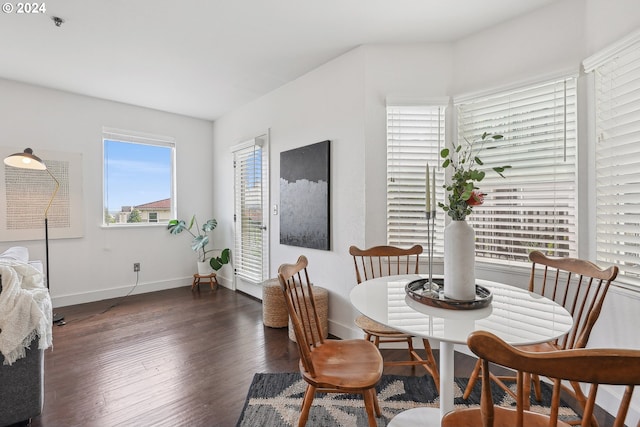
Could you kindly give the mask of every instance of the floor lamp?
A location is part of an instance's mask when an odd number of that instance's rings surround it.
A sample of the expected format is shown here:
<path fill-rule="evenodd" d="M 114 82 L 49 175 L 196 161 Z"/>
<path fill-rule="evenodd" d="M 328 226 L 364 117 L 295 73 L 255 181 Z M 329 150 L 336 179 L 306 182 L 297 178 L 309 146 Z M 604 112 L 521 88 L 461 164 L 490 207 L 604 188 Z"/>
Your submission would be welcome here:
<path fill-rule="evenodd" d="M 44 213 L 45 235 L 45 251 L 46 273 L 46 279 L 47 289 L 49 289 L 49 250 L 48 227 L 48 213 L 60 185 L 59 182 L 48 169 L 44 162 L 38 157 L 33 155 L 33 151 L 31 148 L 27 148 L 21 153 L 16 153 L 9 156 L 3 160 L 6 165 L 18 168 L 36 170 L 45 170 L 55 182 L 55 188 Z M 59 324 L 64 320 L 64 316 L 53 312 L 53 322 Z"/>

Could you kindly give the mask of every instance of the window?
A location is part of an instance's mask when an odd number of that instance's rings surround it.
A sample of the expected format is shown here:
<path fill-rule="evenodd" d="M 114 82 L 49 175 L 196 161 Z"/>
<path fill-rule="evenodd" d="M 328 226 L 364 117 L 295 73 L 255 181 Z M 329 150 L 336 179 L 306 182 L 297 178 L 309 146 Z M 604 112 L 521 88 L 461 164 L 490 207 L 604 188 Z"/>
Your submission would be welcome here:
<path fill-rule="evenodd" d="M 387 106 L 387 241 L 389 245 L 405 247 L 420 244 L 427 248 L 427 220 L 425 215 L 426 205 L 426 165 L 436 172 L 436 200 L 444 200 L 444 170 L 438 166 L 442 163 L 438 154 L 444 145 L 445 125 L 445 105 L 435 105 L 433 106 Z M 437 211 L 435 223 L 434 256 L 443 256 L 444 248 L 443 242 L 444 214 L 441 209 L 431 208 Z"/>
<path fill-rule="evenodd" d="M 156 223 L 166 223 L 175 216 L 174 174 L 175 144 L 173 138 L 147 135 L 134 132 L 104 128 L 103 133 L 103 154 L 104 158 L 103 199 L 103 225 L 124 225 Z"/>
<path fill-rule="evenodd" d="M 486 142 L 480 156 L 487 172 L 485 178 L 478 186 L 486 195 L 483 205 L 475 207 L 472 215 L 468 219 L 476 231 L 476 254 L 479 260 L 489 262 L 528 263 L 528 253 L 535 248 L 553 256 L 577 256 L 576 208 L 577 204 L 576 131 L 576 78 L 569 77 L 471 99 L 455 101 L 458 126 L 458 141 L 478 141 L 483 132 L 504 135 L 504 140 Z M 511 165 L 503 178 L 490 170 L 493 166 Z"/>
<path fill-rule="evenodd" d="M 263 135 L 233 148 L 234 160 L 234 185 L 235 211 L 234 215 L 235 229 L 235 251 L 234 256 L 235 274 L 240 280 L 236 285 L 241 289 L 243 281 L 253 284 L 259 284 L 269 277 L 268 264 L 268 236 L 266 225 L 268 221 L 268 135 Z"/>
<path fill-rule="evenodd" d="M 596 262 L 603 265 L 617 265 L 619 269 L 617 282 L 636 286 L 640 286 L 640 31 L 616 44 L 612 49 L 585 60 L 585 71 L 594 72 L 595 88 L 595 129 L 596 195 Z"/>

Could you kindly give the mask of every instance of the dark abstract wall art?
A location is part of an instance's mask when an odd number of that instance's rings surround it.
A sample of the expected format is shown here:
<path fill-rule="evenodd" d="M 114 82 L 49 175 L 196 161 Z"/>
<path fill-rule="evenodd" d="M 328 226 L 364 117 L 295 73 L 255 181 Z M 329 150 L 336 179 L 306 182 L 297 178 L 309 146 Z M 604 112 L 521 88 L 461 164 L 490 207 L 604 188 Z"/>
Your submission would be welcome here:
<path fill-rule="evenodd" d="M 280 243 L 282 244 L 330 251 L 330 140 L 320 142 L 280 153 Z"/>

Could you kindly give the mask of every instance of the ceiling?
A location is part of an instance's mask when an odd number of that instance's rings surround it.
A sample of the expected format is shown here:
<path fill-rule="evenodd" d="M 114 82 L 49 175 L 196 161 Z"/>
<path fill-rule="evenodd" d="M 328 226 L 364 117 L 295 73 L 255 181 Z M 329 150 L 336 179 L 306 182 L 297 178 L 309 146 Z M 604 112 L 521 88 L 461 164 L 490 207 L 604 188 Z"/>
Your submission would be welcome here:
<path fill-rule="evenodd" d="M 212 120 L 277 88 L 357 46 L 365 44 L 450 42 L 559 0 L 172 0 L 47 0 L 45 14 L 0 13 L 0 77 L 62 90 L 185 115 Z M 58 28 L 52 20 L 53 15 L 66 21 Z"/>

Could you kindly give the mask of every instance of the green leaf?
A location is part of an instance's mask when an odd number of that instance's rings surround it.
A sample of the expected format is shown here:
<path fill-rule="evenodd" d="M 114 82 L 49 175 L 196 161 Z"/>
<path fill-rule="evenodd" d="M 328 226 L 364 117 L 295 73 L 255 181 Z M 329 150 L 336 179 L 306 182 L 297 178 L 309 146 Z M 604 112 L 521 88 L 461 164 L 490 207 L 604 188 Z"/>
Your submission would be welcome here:
<path fill-rule="evenodd" d="M 216 219 L 211 219 L 209 220 L 203 224 L 202 229 L 203 232 L 209 232 L 213 230 L 217 227 L 217 223 Z"/>
<path fill-rule="evenodd" d="M 497 173 L 503 178 L 505 178 L 504 174 L 502 173 L 507 169 L 512 167 L 509 165 L 505 165 L 507 166 L 495 167 L 492 169 Z"/>
<path fill-rule="evenodd" d="M 210 265 L 212 269 L 216 271 L 222 268 L 222 263 L 216 258 L 211 258 L 210 261 Z"/>
<path fill-rule="evenodd" d="M 181 220 L 175 220 L 175 219 L 169 221 L 167 228 L 171 234 L 178 234 L 185 230 L 186 226 L 185 222 Z"/>
<path fill-rule="evenodd" d="M 483 163 L 479 157 L 474 157 L 474 160 L 477 164 L 482 165 L 483 165 Z"/>
<path fill-rule="evenodd" d="M 469 170 L 469 175 L 470 179 L 475 180 L 480 180 L 483 178 L 482 173 L 476 170 L 471 170 L 470 172 Z"/>
<path fill-rule="evenodd" d="M 449 154 L 449 149 L 447 148 L 445 148 L 441 150 L 440 154 L 442 158 L 446 158 Z"/>
<path fill-rule="evenodd" d="M 209 240 L 208 236 L 204 235 L 201 235 L 197 236 L 193 239 L 191 247 L 193 251 L 197 251 L 203 248 L 204 247 L 208 244 Z"/>
<path fill-rule="evenodd" d="M 196 219 L 195 214 L 194 214 L 192 218 L 188 227 L 188 231 L 189 229 L 190 231 L 193 226 Z"/>
<path fill-rule="evenodd" d="M 443 162 L 442 167 L 444 168 L 448 167 L 451 162 L 450 159 L 447 159 Z"/>
<path fill-rule="evenodd" d="M 495 134 L 497 135 L 493 135 L 492 138 L 495 140 L 503 139 L 503 135 Z"/>
<path fill-rule="evenodd" d="M 220 269 L 225 264 L 229 263 L 230 255 L 230 251 L 227 247 L 220 253 L 222 254 L 218 257 L 212 257 L 210 260 L 210 267 L 216 271 Z"/>
<path fill-rule="evenodd" d="M 231 249 L 227 248 L 223 250 L 220 257 L 221 258 L 221 262 L 224 264 L 228 263 L 230 259 L 230 250 Z"/>

